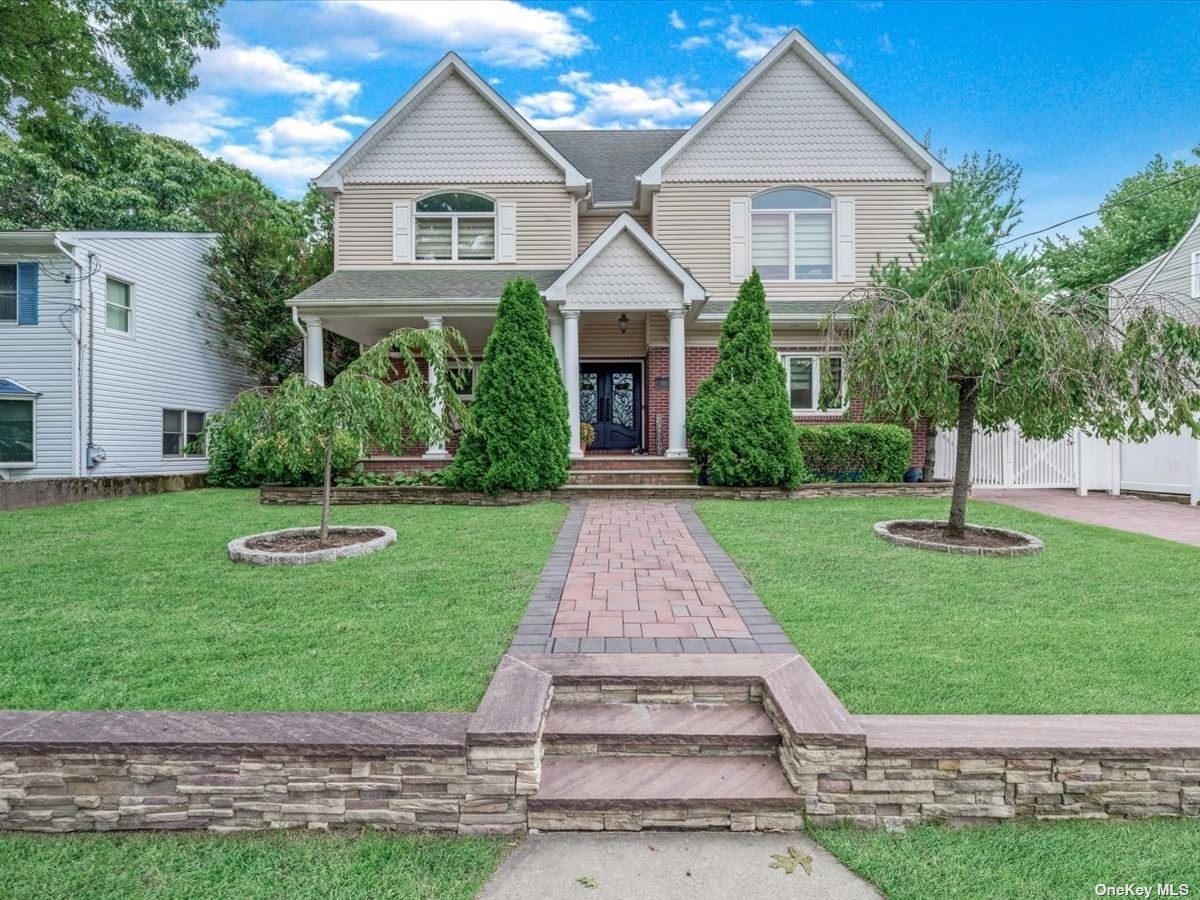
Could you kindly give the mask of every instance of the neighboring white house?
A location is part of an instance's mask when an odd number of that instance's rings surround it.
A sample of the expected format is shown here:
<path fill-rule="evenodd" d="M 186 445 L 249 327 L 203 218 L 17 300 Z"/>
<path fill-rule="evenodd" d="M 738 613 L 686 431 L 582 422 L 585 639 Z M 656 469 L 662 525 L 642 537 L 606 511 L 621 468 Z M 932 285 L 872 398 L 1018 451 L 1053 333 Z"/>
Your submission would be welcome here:
<path fill-rule="evenodd" d="M 0 233 L 0 480 L 59 476 L 185 473 L 206 470 L 206 455 L 185 450 L 200 431 L 207 415 L 222 408 L 251 381 L 248 375 L 213 348 L 214 329 L 200 315 L 206 278 L 203 256 L 215 237 L 207 234 L 119 232 L 26 231 Z"/>

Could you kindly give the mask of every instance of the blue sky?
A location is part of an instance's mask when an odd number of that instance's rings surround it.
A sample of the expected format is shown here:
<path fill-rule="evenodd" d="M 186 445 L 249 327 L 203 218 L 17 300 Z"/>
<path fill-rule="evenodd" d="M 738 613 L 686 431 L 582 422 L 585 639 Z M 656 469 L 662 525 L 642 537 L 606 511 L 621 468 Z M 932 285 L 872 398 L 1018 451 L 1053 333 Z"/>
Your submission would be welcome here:
<path fill-rule="evenodd" d="M 252 169 L 283 194 L 294 195 L 449 49 L 456 50 L 539 127 L 670 127 L 690 124 L 790 27 L 797 27 L 917 138 L 929 133 L 952 163 L 968 151 L 998 150 L 1024 167 L 1025 228 L 1031 230 L 1094 208 L 1117 180 L 1141 168 L 1154 154 L 1182 158 L 1200 143 L 1200 2 L 1131 3 L 839 2 L 540 2 L 376 2 L 266 2 L 234 0 L 222 12 L 222 47 L 201 61 L 199 89 L 175 107 L 155 103 L 124 117 Z"/>

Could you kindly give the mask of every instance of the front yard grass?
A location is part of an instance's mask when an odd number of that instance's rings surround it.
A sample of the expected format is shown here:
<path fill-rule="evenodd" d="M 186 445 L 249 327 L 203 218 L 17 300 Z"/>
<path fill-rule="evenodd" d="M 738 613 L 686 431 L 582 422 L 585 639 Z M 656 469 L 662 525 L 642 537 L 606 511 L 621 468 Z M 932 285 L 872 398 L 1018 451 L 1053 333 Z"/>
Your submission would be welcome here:
<path fill-rule="evenodd" d="M 1096 885 L 1133 885 L 1150 887 L 1147 896 L 1157 897 L 1159 883 L 1181 886 L 1187 884 L 1193 897 L 1200 882 L 1200 820 L 1156 820 L 1140 822 L 1065 822 L 1005 825 L 957 830 L 933 826 L 918 827 L 901 834 L 850 828 L 817 828 L 808 832 L 855 872 L 878 887 L 890 900 L 939 900 L 959 897 L 974 900 L 1069 900 L 1096 897 Z"/>
<path fill-rule="evenodd" d="M 848 708 L 854 713 L 1198 713 L 1200 702 L 1200 549 L 1144 536 L 1070 522 L 1004 506 L 972 501 L 967 512 L 970 521 L 1020 530 L 1043 538 L 1045 553 L 1034 558 L 984 559 L 894 547 L 873 536 L 873 522 L 897 518 L 946 518 L 949 504 L 936 500 L 841 498 L 784 502 L 704 501 L 696 509 L 714 536 L 741 567 L 784 630 Z"/>
<path fill-rule="evenodd" d="M 380 553 L 308 567 L 262 567 L 230 563 L 224 548 L 231 538 L 296 525 L 315 525 L 320 515 L 316 507 L 262 507 L 255 491 L 207 490 L 4 513 L 0 524 L 0 709 L 340 710 L 473 710 L 510 640 L 552 546 L 566 508 L 553 503 L 504 508 L 409 506 L 334 507 L 334 524 L 383 524 L 397 529 L 398 542 Z"/>
<path fill-rule="evenodd" d="M 421 837 L 364 833 L 357 836 L 278 833 L 267 835 L 142 835 L 0 836 L 0 896 L 8 900 L 243 900 L 301 900 L 321 898 L 411 900 L 470 900 L 498 865 L 512 843 L 498 839 Z"/>

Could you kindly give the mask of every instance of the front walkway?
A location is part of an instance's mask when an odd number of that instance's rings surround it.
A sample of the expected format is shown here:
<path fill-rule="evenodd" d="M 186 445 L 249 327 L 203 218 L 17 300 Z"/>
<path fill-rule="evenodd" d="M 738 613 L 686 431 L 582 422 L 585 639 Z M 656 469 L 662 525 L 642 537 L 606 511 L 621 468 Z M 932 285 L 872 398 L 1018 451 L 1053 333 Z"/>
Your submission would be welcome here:
<path fill-rule="evenodd" d="M 735 565 L 710 536 L 689 504 L 662 502 L 594 502 L 573 506 L 514 642 L 514 651 L 565 653 L 795 653 L 793 646 Z"/>
<path fill-rule="evenodd" d="M 1044 514 L 1082 523 L 1102 526 L 1161 538 L 1200 547 L 1200 509 L 1178 503 L 1096 493 L 1081 497 L 1069 490 L 981 490 L 972 491 L 972 498 L 1001 503 Z"/>

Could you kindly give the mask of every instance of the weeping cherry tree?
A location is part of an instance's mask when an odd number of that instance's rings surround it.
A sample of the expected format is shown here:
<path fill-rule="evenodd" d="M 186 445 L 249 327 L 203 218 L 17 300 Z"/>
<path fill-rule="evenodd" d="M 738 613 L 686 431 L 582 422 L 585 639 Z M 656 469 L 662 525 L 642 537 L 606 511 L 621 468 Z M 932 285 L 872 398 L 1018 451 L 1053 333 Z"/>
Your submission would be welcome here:
<path fill-rule="evenodd" d="M 947 271 L 914 296 L 895 286 L 881 285 L 853 293 L 847 299 L 849 325 L 826 322 L 827 341 L 844 355 L 851 393 L 864 399 L 867 417 L 912 423 L 927 414 L 937 426 L 957 430 L 957 456 L 947 538 L 961 538 L 965 532 L 974 429 L 994 430 L 1014 424 L 1030 439 L 1060 439 L 1077 427 L 1102 438 L 1142 440 L 1186 427 L 1200 432 L 1200 322 L 1196 303 L 1165 295 L 1122 297 L 1107 287 L 1067 297 L 1048 297 L 1026 276 L 999 261 L 980 267 Z M 1096 315 L 1098 297 L 1109 315 Z"/>

